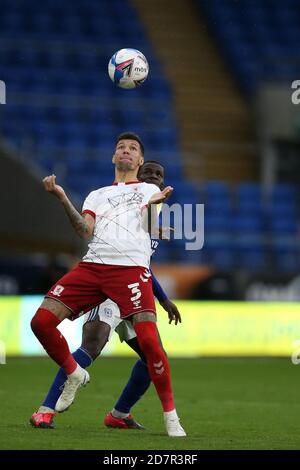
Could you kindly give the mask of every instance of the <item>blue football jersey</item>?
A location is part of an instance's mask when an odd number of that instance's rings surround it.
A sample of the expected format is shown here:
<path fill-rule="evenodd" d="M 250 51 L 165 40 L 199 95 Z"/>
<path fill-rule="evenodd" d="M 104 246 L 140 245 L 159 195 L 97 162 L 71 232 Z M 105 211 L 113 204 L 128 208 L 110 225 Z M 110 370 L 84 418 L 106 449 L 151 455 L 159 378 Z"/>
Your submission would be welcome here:
<path fill-rule="evenodd" d="M 151 257 L 155 254 L 159 244 L 159 240 L 155 239 L 151 239 L 151 248 L 152 252 Z"/>

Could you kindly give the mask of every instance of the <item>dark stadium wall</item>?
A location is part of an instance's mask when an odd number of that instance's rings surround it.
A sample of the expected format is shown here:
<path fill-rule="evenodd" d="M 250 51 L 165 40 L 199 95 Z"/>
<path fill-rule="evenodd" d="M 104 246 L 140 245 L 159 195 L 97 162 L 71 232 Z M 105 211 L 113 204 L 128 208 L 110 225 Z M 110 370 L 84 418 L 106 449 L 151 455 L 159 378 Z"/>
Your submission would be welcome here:
<path fill-rule="evenodd" d="M 81 254 L 83 247 L 82 241 L 75 234 L 59 202 L 56 198 L 45 192 L 42 183 L 43 176 L 34 171 L 26 162 L 19 159 L 2 147 L 0 151 L 0 166 L 2 197 L 2 213 L 0 223 L 0 238 L 1 254 L 9 255 L 19 251 L 32 252 L 62 253 Z"/>

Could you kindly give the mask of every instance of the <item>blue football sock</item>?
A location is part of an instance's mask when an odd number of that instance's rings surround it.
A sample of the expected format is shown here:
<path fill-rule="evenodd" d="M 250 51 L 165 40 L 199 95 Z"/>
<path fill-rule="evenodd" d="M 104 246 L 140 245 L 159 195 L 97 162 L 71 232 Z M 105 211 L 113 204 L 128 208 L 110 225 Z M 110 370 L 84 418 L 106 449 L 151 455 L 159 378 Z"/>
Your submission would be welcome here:
<path fill-rule="evenodd" d="M 148 370 L 147 366 L 142 360 L 138 360 L 134 366 L 129 380 L 116 404 L 114 407 L 117 411 L 124 413 L 130 413 L 131 408 L 142 396 L 150 386 L 151 380 Z"/>
<path fill-rule="evenodd" d="M 46 406 L 52 409 L 56 409 L 55 408 L 56 403 L 62 392 L 62 388 L 67 378 L 67 376 L 62 368 L 58 372 L 43 403 L 43 406 Z M 78 348 L 72 355 L 78 364 L 84 369 L 88 367 L 93 361 L 90 355 L 82 348 Z"/>

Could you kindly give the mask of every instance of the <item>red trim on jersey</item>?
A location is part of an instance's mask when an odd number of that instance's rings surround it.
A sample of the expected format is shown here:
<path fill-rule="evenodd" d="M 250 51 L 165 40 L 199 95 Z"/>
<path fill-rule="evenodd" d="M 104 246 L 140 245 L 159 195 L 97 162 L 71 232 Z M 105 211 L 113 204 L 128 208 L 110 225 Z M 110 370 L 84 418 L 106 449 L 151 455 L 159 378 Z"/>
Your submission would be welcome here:
<path fill-rule="evenodd" d="M 89 210 L 85 210 L 82 212 L 82 216 L 83 214 L 87 214 L 91 215 L 94 219 L 96 219 L 96 215 L 93 211 Z"/>
<path fill-rule="evenodd" d="M 136 181 L 125 182 L 125 184 L 134 184 L 141 183 L 143 182 L 138 180 Z M 113 185 L 117 185 L 121 182 L 117 182 L 115 181 L 111 184 Z"/>

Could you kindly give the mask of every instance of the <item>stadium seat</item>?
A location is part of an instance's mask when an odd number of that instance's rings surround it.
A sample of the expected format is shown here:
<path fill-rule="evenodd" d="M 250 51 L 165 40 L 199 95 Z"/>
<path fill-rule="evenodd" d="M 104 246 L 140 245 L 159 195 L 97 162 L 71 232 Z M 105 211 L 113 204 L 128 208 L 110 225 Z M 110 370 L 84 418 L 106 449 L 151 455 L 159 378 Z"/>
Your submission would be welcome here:
<path fill-rule="evenodd" d="M 270 228 L 274 235 L 278 235 L 287 234 L 295 235 L 298 234 L 299 230 L 298 219 L 293 216 L 284 218 L 275 216 L 275 217 L 271 218 L 270 223 Z"/>
<path fill-rule="evenodd" d="M 244 208 L 248 207 L 251 208 L 251 206 L 262 209 L 263 203 L 263 194 L 261 186 L 259 183 L 243 183 L 237 185 L 235 190 L 236 204 L 238 208 Z"/>
<path fill-rule="evenodd" d="M 279 80 L 291 83 L 297 75 L 292 64 L 297 62 L 297 52 L 294 47 L 300 37 L 296 27 L 298 16 L 296 9 L 297 2 L 289 3 L 283 0 L 276 1 L 272 9 L 268 8 L 268 3 L 251 1 L 239 2 L 224 2 L 209 0 L 197 0 L 198 7 L 205 16 L 216 39 L 223 56 L 232 70 L 242 90 L 249 96 L 253 95 L 261 82 Z M 289 30 L 291 35 L 293 39 L 289 40 Z"/>
<path fill-rule="evenodd" d="M 271 197 L 271 201 L 275 203 L 285 203 L 292 204 L 295 202 L 296 198 L 296 189 L 294 185 L 290 184 L 282 184 L 284 183 L 275 185 L 270 195 Z"/>
<path fill-rule="evenodd" d="M 264 226 L 264 221 L 263 217 L 259 213 L 255 214 L 249 215 L 242 212 L 238 212 L 234 214 L 233 221 L 233 225 L 235 233 L 240 234 L 258 233 L 262 233 Z"/>
<path fill-rule="evenodd" d="M 203 186 L 203 187 L 204 200 L 206 201 L 212 199 L 221 199 L 226 198 L 226 200 L 229 196 L 229 187 L 227 183 L 220 181 L 211 181 L 207 183 Z"/>
<path fill-rule="evenodd" d="M 34 141 L 37 154 L 32 159 L 42 161 L 40 156 L 46 154 L 46 146 L 50 146 L 51 150 L 58 147 L 64 153 L 74 152 L 78 155 L 86 149 L 93 152 L 110 149 L 111 154 L 116 136 L 120 131 L 135 130 L 142 134 L 148 134 L 147 159 L 155 152 L 164 162 L 171 161 L 178 164 L 179 150 L 175 115 L 172 110 L 172 96 L 168 83 L 140 22 L 135 8 L 126 0 L 110 2 L 111 1 L 78 0 L 69 7 L 56 0 L 39 5 L 29 0 L 25 3 L 9 2 L 0 15 L 0 25 L 3 39 L 6 41 L 2 59 L 3 71 L 1 78 L 9 83 L 11 92 L 29 93 L 40 102 L 47 104 L 39 106 L 47 109 L 44 115 L 35 113 L 25 115 L 19 110 L 12 114 L 16 136 L 8 125 L 3 129 L 9 140 L 20 143 L 24 137 Z M 128 37 L 130 43 L 141 49 L 151 63 L 152 80 L 133 93 L 127 93 L 117 88 L 109 79 L 107 72 L 107 59 L 110 54 L 128 42 Z M 22 37 L 22 41 L 11 40 L 16 35 Z M 47 166 L 49 166 L 51 155 L 50 151 L 47 158 Z M 132 25 L 134 18 L 135 28 L 127 27 Z"/>

